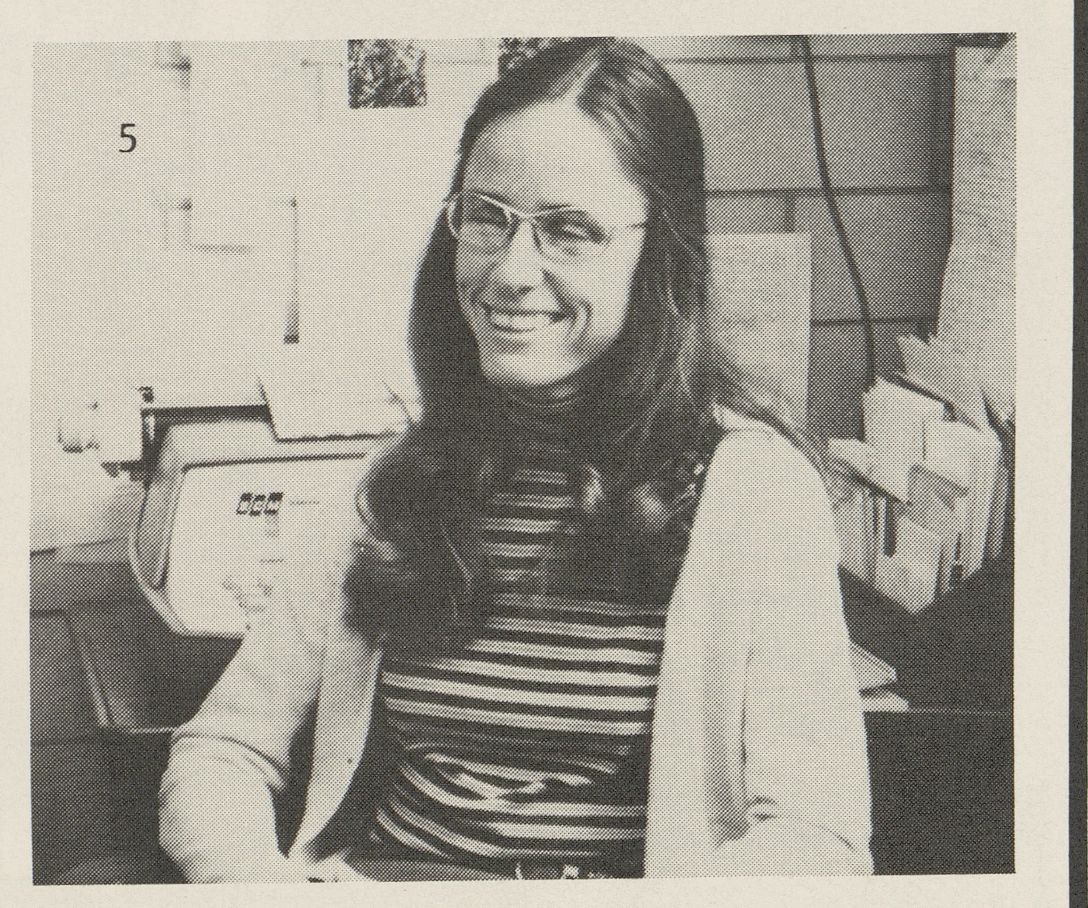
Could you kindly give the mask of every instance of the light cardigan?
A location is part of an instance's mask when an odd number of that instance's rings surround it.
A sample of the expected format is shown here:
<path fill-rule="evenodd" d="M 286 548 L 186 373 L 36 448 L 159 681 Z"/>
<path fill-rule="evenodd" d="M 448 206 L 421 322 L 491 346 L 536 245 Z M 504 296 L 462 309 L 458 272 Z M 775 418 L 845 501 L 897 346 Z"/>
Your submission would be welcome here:
<path fill-rule="evenodd" d="M 815 470 L 784 438 L 759 423 L 733 419 L 711 462 L 683 567 L 670 600 L 652 730 L 644 875 L 654 877 L 778 874 L 854 874 L 871 872 L 869 779 L 863 715 L 850 657 L 837 574 L 838 549 L 827 495 Z M 196 716 L 176 731 L 160 792 L 160 841 L 189 881 L 266 880 L 285 861 L 277 843 L 274 801 L 291 775 L 294 749 L 316 707 L 312 760 L 302 821 L 288 854 L 293 863 L 320 859 L 321 833 L 341 804 L 364 754 L 382 648 L 349 626 L 341 579 L 358 546 L 352 534 L 340 527 L 343 538 L 316 559 L 302 558 L 297 590 L 322 589 L 319 599 L 282 605 L 257 621 Z"/>

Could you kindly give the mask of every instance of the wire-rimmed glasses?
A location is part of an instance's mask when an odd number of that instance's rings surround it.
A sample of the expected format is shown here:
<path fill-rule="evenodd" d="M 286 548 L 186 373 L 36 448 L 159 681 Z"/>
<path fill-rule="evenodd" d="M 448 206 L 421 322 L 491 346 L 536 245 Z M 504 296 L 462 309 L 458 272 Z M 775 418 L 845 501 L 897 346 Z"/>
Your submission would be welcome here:
<path fill-rule="evenodd" d="M 535 244 L 541 255 L 551 261 L 563 264 L 579 263 L 601 255 L 619 232 L 646 227 L 644 222 L 614 226 L 604 225 L 597 217 L 582 209 L 568 206 L 542 209 L 536 212 L 525 212 L 484 194 L 470 191 L 461 191 L 450 197 L 445 206 L 446 221 L 451 234 L 460 242 L 483 254 L 496 254 L 505 249 L 523 222 L 530 225 Z"/>

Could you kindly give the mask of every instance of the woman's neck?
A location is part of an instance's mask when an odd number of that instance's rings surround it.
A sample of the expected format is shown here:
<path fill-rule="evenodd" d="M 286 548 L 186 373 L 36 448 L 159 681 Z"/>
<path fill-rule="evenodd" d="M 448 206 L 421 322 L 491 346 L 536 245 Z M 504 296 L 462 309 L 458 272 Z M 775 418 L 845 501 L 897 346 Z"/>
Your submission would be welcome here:
<path fill-rule="evenodd" d="M 566 448 L 576 444 L 576 437 L 583 434 L 588 395 L 580 384 L 572 382 L 563 385 L 535 386 L 488 386 L 491 416 L 501 426 L 500 435 L 513 439 L 533 439 Z"/>
<path fill-rule="evenodd" d="M 573 378 L 560 383 L 541 386 L 494 386 L 496 392 L 499 397 L 515 406 L 520 406 L 543 413 L 551 412 L 557 414 L 569 413 L 576 409 L 585 398 L 585 393 L 581 384 Z"/>

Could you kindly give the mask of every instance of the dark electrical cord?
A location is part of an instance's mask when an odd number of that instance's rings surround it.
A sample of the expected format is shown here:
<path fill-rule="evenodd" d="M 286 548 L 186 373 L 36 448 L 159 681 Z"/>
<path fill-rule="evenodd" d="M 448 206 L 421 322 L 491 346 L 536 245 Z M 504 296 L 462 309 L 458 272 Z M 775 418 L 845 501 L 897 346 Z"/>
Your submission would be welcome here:
<path fill-rule="evenodd" d="M 831 182 L 827 161 L 822 119 L 816 81 L 811 42 L 808 36 L 798 36 L 805 68 L 811 109 L 815 149 L 823 194 L 830 213 L 856 294 L 866 341 L 867 386 L 874 385 L 877 373 L 873 321 L 869 304 L 854 254 L 847 235 Z"/>

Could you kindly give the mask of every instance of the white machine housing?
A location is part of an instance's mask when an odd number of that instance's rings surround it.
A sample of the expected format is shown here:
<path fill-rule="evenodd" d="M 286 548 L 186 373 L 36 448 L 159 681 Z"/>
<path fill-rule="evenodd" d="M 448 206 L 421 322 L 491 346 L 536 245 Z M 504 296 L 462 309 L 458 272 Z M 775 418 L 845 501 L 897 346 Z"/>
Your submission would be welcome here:
<path fill-rule="evenodd" d="M 296 569 L 300 560 L 318 558 L 329 527 L 345 527 L 353 518 L 358 487 L 375 437 L 290 441 L 278 440 L 267 420 L 231 419 L 225 421 L 172 425 L 164 435 L 129 546 L 130 561 L 140 587 L 167 624 L 177 633 L 206 636 L 243 636 L 251 615 L 265 610 L 282 597 L 290 595 L 309 595 L 293 581 L 306 573 Z"/>

